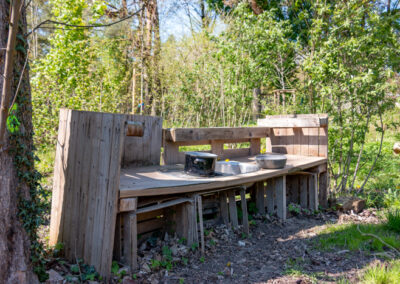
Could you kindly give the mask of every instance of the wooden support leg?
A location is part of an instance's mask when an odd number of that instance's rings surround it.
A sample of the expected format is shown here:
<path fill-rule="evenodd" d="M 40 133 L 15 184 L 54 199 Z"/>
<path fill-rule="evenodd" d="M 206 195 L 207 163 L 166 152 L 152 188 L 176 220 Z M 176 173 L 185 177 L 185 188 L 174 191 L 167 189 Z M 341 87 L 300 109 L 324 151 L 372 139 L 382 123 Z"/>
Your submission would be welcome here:
<path fill-rule="evenodd" d="M 328 204 L 327 205 L 328 195 L 328 176 L 327 172 L 324 172 L 320 173 L 318 182 L 319 184 L 319 202 L 323 208 L 327 208 Z"/>
<path fill-rule="evenodd" d="M 308 176 L 306 175 L 301 175 L 300 177 L 299 175 L 300 182 L 299 180 L 300 194 L 300 206 L 303 208 L 308 208 Z"/>
<path fill-rule="evenodd" d="M 122 242 L 123 230 L 122 232 L 123 226 L 121 220 L 121 214 L 118 214 L 117 216 L 116 223 L 116 227 L 114 239 L 113 259 L 116 259 L 117 261 L 121 261 L 123 256 L 123 249 Z"/>
<path fill-rule="evenodd" d="M 242 217 L 242 221 L 244 232 L 247 236 L 249 233 L 249 228 L 248 215 L 247 208 L 246 193 L 246 189 L 244 188 L 243 187 L 240 191 L 241 201 Z"/>
<path fill-rule="evenodd" d="M 269 214 L 272 215 L 275 213 L 276 198 L 275 195 L 275 179 L 269 179 L 267 182 L 267 209 Z"/>
<path fill-rule="evenodd" d="M 228 192 L 229 202 L 229 206 L 230 222 L 233 227 L 238 227 L 238 220 L 236 204 L 235 195 L 235 190 L 229 190 Z"/>
<path fill-rule="evenodd" d="M 177 235 L 181 238 L 185 238 L 189 246 L 193 244 L 194 242 L 198 242 L 197 233 L 197 219 L 196 208 L 194 202 L 189 202 L 181 204 L 177 206 L 176 217 L 176 231 Z"/>
<path fill-rule="evenodd" d="M 286 220 L 286 209 L 287 211 L 286 202 L 286 176 L 281 176 L 283 177 L 279 177 L 275 178 L 275 189 L 276 193 L 277 211 L 277 217 L 283 220 Z"/>
<path fill-rule="evenodd" d="M 197 203 L 199 219 L 200 233 L 201 247 L 201 251 L 202 255 L 204 255 L 205 249 L 204 233 L 203 224 L 203 212 L 202 207 L 203 209 L 202 202 L 202 197 L 203 196 L 199 195 L 197 197 Z"/>
<path fill-rule="evenodd" d="M 317 174 L 311 174 L 308 179 L 309 199 L 309 209 L 312 210 L 318 210 L 318 185 Z"/>
<path fill-rule="evenodd" d="M 257 182 L 256 185 L 256 205 L 258 212 L 259 213 L 263 215 L 265 214 L 265 196 L 264 198 L 265 193 L 264 182 Z"/>
<path fill-rule="evenodd" d="M 227 193 L 224 191 L 219 193 L 220 203 L 220 210 L 222 219 L 224 224 L 228 226 L 229 224 L 229 216 L 227 198 Z"/>
<path fill-rule="evenodd" d="M 133 271 L 137 269 L 137 217 L 136 213 L 122 213 L 121 215 L 123 222 L 123 240 L 124 238 L 123 251 L 124 261 L 130 266 Z"/>

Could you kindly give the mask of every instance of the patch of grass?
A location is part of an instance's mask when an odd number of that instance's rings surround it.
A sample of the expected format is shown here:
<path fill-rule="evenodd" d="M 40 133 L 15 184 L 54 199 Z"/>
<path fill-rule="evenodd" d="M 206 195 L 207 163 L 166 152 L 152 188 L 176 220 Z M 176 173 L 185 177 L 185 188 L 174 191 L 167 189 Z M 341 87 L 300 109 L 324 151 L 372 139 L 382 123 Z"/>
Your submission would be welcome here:
<path fill-rule="evenodd" d="M 318 283 L 318 280 L 316 276 L 312 274 L 309 274 L 303 270 L 302 263 L 303 265 L 303 260 L 300 258 L 290 258 L 286 261 L 284 273 L 282 274 L 294 277 L 305 277 L 313 283 Z"/>
<path fill-rule="evenodd" d="M 398 233 L 400 233 L 400 209 L 392 209 L 394 210 L 389 210 L 386 215 L 387 219 L 387 220 L 386 224 L 387 228 Z"/>
<path fill-rule="evenodd" d="M 366 270 L 361 278 L 361 283 L 370 284 L 385 284 L 400 283 L 400 260 L 395 260 L 393 261 L 384 263 L 380 263 L 373 265 Z"/>
<path fill-rule="evenodd" d="M 332 224 L 321 231 L 319 237 L 315 242 L 317 248 L 324 250 L 333 250 L 339 248 L 343 248 L 355 251 L 359 250 L 370 251 L 384 251 L 385 245 L 375 238 L 367 236 L 362 236 L 357 229 L 357 224 Z M 400 235 L 388 230 L 386 224 L 362 224 L 359 229 L 364 233 L 370 233 L 378 236 L 385 242 L 399 250 L 400 248 Z"/>

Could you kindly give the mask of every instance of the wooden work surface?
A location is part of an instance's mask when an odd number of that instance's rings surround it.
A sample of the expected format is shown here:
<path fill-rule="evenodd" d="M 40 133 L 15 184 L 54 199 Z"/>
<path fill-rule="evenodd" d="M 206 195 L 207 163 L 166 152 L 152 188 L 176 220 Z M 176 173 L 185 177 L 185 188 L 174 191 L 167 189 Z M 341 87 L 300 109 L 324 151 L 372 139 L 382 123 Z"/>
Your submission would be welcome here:
<path fill-rule="evenodd" d="M 237 186 L 244 184 L 260 181 L 270 178 L 287 174 L 313 167 L 326 163 L 327 159 L 323 157 L 313 157 L 293 155 L 286 155 L 288 159 L 285 168 L 272 170 L 264 169 L 250 173 L 231 176 L 218 176 L 207 178 L 190 176 L 183 173 L 183 165 L 177 165 L 140 167 L 121 169 L 120 182 L 120 198 L 172 194 L 192 192 Z M 255 156 L 235 159 L 236 161 L 252 163 L 255 164 Z"/>

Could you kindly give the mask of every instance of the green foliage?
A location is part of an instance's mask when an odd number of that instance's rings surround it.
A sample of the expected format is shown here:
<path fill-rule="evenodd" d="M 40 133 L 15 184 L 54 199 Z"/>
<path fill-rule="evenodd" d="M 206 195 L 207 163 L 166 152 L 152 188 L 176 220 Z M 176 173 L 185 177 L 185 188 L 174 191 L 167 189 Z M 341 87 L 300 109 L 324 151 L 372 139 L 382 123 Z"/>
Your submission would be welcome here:
<path fill-rule="evenodd" d="M 398 207 L 397 209 L 393 209 L 389 210 L 388 211 L 386 215 L 387 220 L 386 224 L 387 228 L 394 231 L 398 233 L 400 233 L 400 210 Z"/>
<path fill-rule="evenodd" d="M 301 207 L 297 204 L 290 203 L 288 206 L 289 213 L 290 211 L 292 214 L 299 215 L 301 212 Z"/>
<path fill-rule="evenodd" d="M 400 283 L 400 260 L 393 260 L 388 263 L 377 263 L 367 268 L 363 274 L 361 281 L 361 283 L 370 284 L 383 284 Z"/>
<path fill-rule="evenodd" d="M 369 236 L 362 236 L 358 230 L 356 224 L 341 224 L 339 225 L 330 225 L 319 233 L 319 236 L 315 243 L 318 249 L 331 250 L 342 248 L 348 249 L 354 251 L 360 250 L 379 252 L 384 251 L 385 245 L 377 239 Z M 360 230 L 364 233 L 374 234 L 380 237 L 383 241 L 400 250 L 400 235 L 388 230 L 385 224 L 364 224 L 360 226 Z"/>

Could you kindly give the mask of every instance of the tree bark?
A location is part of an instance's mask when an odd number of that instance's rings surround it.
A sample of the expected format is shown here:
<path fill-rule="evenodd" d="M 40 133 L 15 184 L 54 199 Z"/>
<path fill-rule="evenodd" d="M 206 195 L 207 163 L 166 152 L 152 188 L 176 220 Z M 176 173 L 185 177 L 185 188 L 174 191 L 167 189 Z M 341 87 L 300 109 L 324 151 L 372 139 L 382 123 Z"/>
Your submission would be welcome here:
<path fill-rule="evenodd" d="M 11 150 L 13 146 L 11 143 L 9 133 L 6 131 L 4 139 L 5 144 L 0 151 L 0 261 L 0 283 L 38 283 L 37 276 L 33 273 L 30 261 L 30 242 L 28 236 L 21 223 L 21 221 L 18 217 L 18 203 L 19 197 L 29 199 L 29 187 L 25 184 L 19 182 L 16 169 L 14 165 L 14 157 Z M 19 131 L 25 134 L 21 138 L 20 142 L 25 144 L 28 150 L 32 150 L 32 119 L 30 89 L 28 71 L 28 67 L 22 78 L 20 91 L 18 95 L 20 99 L 24 101 L 24 105 L 19 105 Z M 9 11 L 10 9 L 8 1 L 0 1 L 0 47 L 5 47 L 7 43 L 9 23 Z M 19 51 L 15 54 L 14 61 L 14 69 L 8 80 L 11 80 L 11 93 L 15 92 L 19 77 L 15 71 L 21 72 L 27 54 Z M 5 66 L 5 52 L 0 52 L 0 73 L 3 74 Z M 26 29 L 26 17 L 24 9 L 21 18 L 23 29 Z M 4 80 L 0 77 L 0 89 L 3 88 Z M 23 34 L 26 32 L 20 29 L 18 33 Z M 16 43 L 23 44 L 19 38 Z M 32 161 L 32 158 L 26 157 Z"/>

